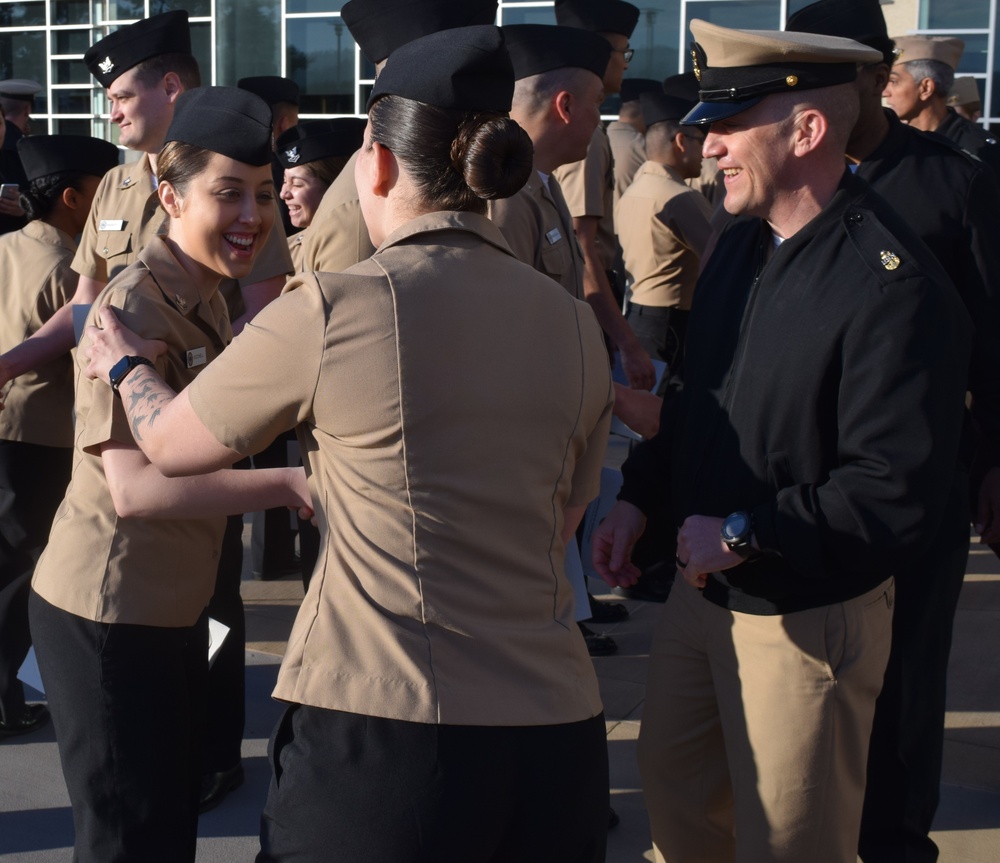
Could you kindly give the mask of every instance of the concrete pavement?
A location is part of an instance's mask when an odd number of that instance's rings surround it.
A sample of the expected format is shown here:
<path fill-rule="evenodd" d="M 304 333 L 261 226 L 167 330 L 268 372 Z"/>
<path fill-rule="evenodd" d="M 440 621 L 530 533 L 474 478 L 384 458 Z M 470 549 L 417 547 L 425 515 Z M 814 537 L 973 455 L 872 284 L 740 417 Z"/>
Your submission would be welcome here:
<path fill-rule="evenodd" d="M 1000 856 L 1000 562 L 987 550 L 973 549 L 958 616 L 950 672 L 949 708 L 941 805 L 933 837 L 942 849 L 941 863 L 997 863 Z M 218 808 L 200 818 L 198 863 L 233 863 L 252 860 L 256 851 L 259 817 L 271 775 L 266 758 L 267 741 L 281 707 L 268 697 L 301 594 L 301 584 L 292 578 L 262 583 L 245 577 L 243 588 L 248 620 L 247 723 L 243 752 L 247 781 Z M 606 708 L 613 802 L 622 822 L 609 836 L 608 863 L 636 863 L 653 860 L 635 760 L 635 744 L 641 715 L 648 648 L 659 606 L 629 601 L 630 620 L 605 628 L 619 642 L 619 654 L 594 660 Z M 63 863 L 71 858 L 72 822 L 52 730 L 50 726 L 37 734 L 0 743 L 0 861 L 7 863 Z"/>

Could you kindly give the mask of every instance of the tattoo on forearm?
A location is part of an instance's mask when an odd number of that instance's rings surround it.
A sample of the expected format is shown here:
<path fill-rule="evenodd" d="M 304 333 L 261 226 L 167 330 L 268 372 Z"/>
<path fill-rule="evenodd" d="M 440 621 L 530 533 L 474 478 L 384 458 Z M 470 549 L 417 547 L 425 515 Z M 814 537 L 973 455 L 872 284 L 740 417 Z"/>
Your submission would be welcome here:
<path fill-rule="evenodd" d="M 143 441 L 142 430 L 152 427 L 165 405 L 171 401 L 173 396 L 152 369 L 141 367 L 123 384 L 129 389 L 127 402 L 123 400 L 132 431 L 137 442 Z"/>

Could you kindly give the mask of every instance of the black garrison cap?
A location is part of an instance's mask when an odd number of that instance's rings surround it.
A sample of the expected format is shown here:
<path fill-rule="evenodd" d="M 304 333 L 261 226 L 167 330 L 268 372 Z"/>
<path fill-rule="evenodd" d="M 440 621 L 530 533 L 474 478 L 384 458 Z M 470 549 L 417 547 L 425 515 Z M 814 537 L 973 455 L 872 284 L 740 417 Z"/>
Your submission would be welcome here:
<path fill-rule="evenodd" d="M 696 40 L 692 45 L 694 72 L 700 82 L 699 103 L 683 121 L 695 125 L 709 124 L 736 115 L 758 103 L 769 94 L 805 91 L 855 81 L 858 65 L 881 61 L 881 52 L 849 39 L 812 33 L 730 29 L 694 18 L 690 26 Z"/>
<path fill-rule="evenodd" d="M 620 93 L 622 102 L 637 101 L 640 97 L 641 93 L 646 92 L 661 92 L 661 82 L 653 79 L 637 78 L 625 78 L 622 82 Z"/>
<path fill-rule="evenodd" d="M 29 181 L 64 172 L 79 172 L 100 177 L 119 162 L 119 149 L 110 143 L 94 137 L 77 135 L 38 135 L 19 138 L 17 152 Z"/>
<path fill-rule="evenodd" d="M 630 38 L 638 22 L 640 12 L 639 8 L 623 0 L 555 0 L 555 12 L 557 23 L 561 25 L 575 27 L 597 32 L 613 32 Z"/>
<path fill-rule="evenodd" d="M 504 25 L 503 33 L 510 56 L 516 80 L 567 67 L 583 68 L 603 79 L 610 56 L 611 47 L 607 40 L 596 34 L 585 30 L 555 25 L 534 24 Z"/>
<path fill-rule="evenodd" d="M 168 53 L 191 54 L 191 44 L 187 11 L 180 10 L 160 14 L 116 30 L 90 47 L 84 55 L 84 61 L 91 73 L 104 88 L 108 87 L 123 73 L 152 57 Z"/>
<path fill-rule="evenodd" d="M 874 48 L 883 54 L 883 61 L 891 66 L 894 62 L 894 42 L 889 36 L 879 0 L 821 0 L 803 8 L 788 18 L 785 31 L 807 32 L 849 38 Z"/>
<path fill-rule="evenodd" d="M 178 97 L 173 118 L 164 142 L 176 141 L 186 143 L 223 155 L 244 163 L 257 166 L 270 164 L 272 155 L 271 140 L 272 113 L 270 107 L 255 94 L 232 87 L 206 86 L 186 91 Z"/>
<path fill-rule="evenodd" d="M 446 109 L 508 113 L 511 107 L 514 85 L 513 67 L 500 28 L 490 25 L 465 27 L 434 33 L 409 43 L 394 51 L 376 81 L 367 105 L 369 109 L 381 96 L 394 95 Z"/>
<path fill-rule="evenodd" d="M 667 95 L 662 92 L 648 91 L 642 93 L 639 98 L 644 122 L 647 128 L 657 123 L 667 121 L 679 121 L 687 115 L 697 104 L 697 99 L 691 100 Z"/>
<path fill-rule="evenodd" d="M 686 72 L 665 78 L 662 85 L 662 92 L 667 95 L 693 102 L 699 101 L 699 81 L 693 72 Z"/>
<path fill-rule="evenodd" d="M 269 105 L 274 105 L 281 102 L 299 105 L 300 88 L 293 80 L 278 76 L 253 76 L 239 79 L 237 83 L 238 88 L 253 93 L 258 96 Z"/>
<path fill-rule="evenodd" d="M 276 141 L 276 156 L 283 167 L 288 168 L 322 159 L 351 155 L 361 147 L 366 123 L 363 119 L 351 117 L 349 118 L 326 119 L 305 121 L 286 130 Z"/>
<path fill-rule="evenodd" d="M 400 47 L 418 38 L 444 30 L 467 26 L 492 24 L 496 21 L 497 0 L 350 0 L 342 7 L 341 16 L 364 55 L 373 63 L 379 63 Z"/>

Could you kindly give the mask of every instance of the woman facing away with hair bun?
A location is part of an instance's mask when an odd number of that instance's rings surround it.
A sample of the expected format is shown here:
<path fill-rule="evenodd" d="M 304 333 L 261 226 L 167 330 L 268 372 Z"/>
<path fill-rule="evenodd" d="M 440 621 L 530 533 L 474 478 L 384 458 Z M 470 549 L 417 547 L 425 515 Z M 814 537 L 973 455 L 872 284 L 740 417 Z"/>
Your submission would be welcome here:
<path fill-rule="evenodd" d="M 393 52 L 375 87 L 355 177 L 376 254 L 344 273 L 306 273 L 256 318 L 216 362 L 176 398 L 151 368 L 139 367 L 120 384 L 141 445 L 154 464 L 171 473 L 198 473 L 230 463 L 296 425 L 305 457 L 323 541 L 318 564 L 293 629 L 274 696 L 289 703 L 272 737 L 273 779 L 263 817 L 259 861 L 478 863 L 484 861 L 595 863 L 604 859 L 608 805 L 606 735 L 596 676 L 573 616 L 572 592 L 563 574 L 565 543 L 598 490 L 613 395 L 603 340 L 592 312 L 553 281 L 515 258 L 497 228 L 482 215 L 487 197 L 514 193 L 531 169 L 531 142 L 506 116 L 514 87 L 510 61 L 497 27 L 469 27 L 427 36 Z M 117 357 L 144 347 L 109 317 L 105 332 L 93 331 L 90 373 L 103 378 Z M 161 411 L 155 425 L 144 419 L 152 400 Z"/>

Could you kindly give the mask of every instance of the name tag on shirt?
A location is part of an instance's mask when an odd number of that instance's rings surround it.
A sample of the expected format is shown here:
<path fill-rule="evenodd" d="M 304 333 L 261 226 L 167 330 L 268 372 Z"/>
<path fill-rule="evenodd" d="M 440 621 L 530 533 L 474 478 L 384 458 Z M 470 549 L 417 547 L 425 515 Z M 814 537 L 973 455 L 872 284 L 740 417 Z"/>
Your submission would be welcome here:
<path fill-rule="evenodd" d="M 562 235 L 558 228 L 555 228 L 546 233 L 546 238 L 550 245 L 552 245 L 558 242 L 562 239 Z"/>
<path fill-rule="evenodd" d="M 118 219 L 116 220 L 100 220 L 99 225 L 99 231 L 122 231 L 124 228 L 124 220 Z"/>
<path fill-rule="evenodd" d="M 207 351 L 205 347 L 200 347 L 186 352 L 187 368 L 192 368 L 207 364 Z"/>

